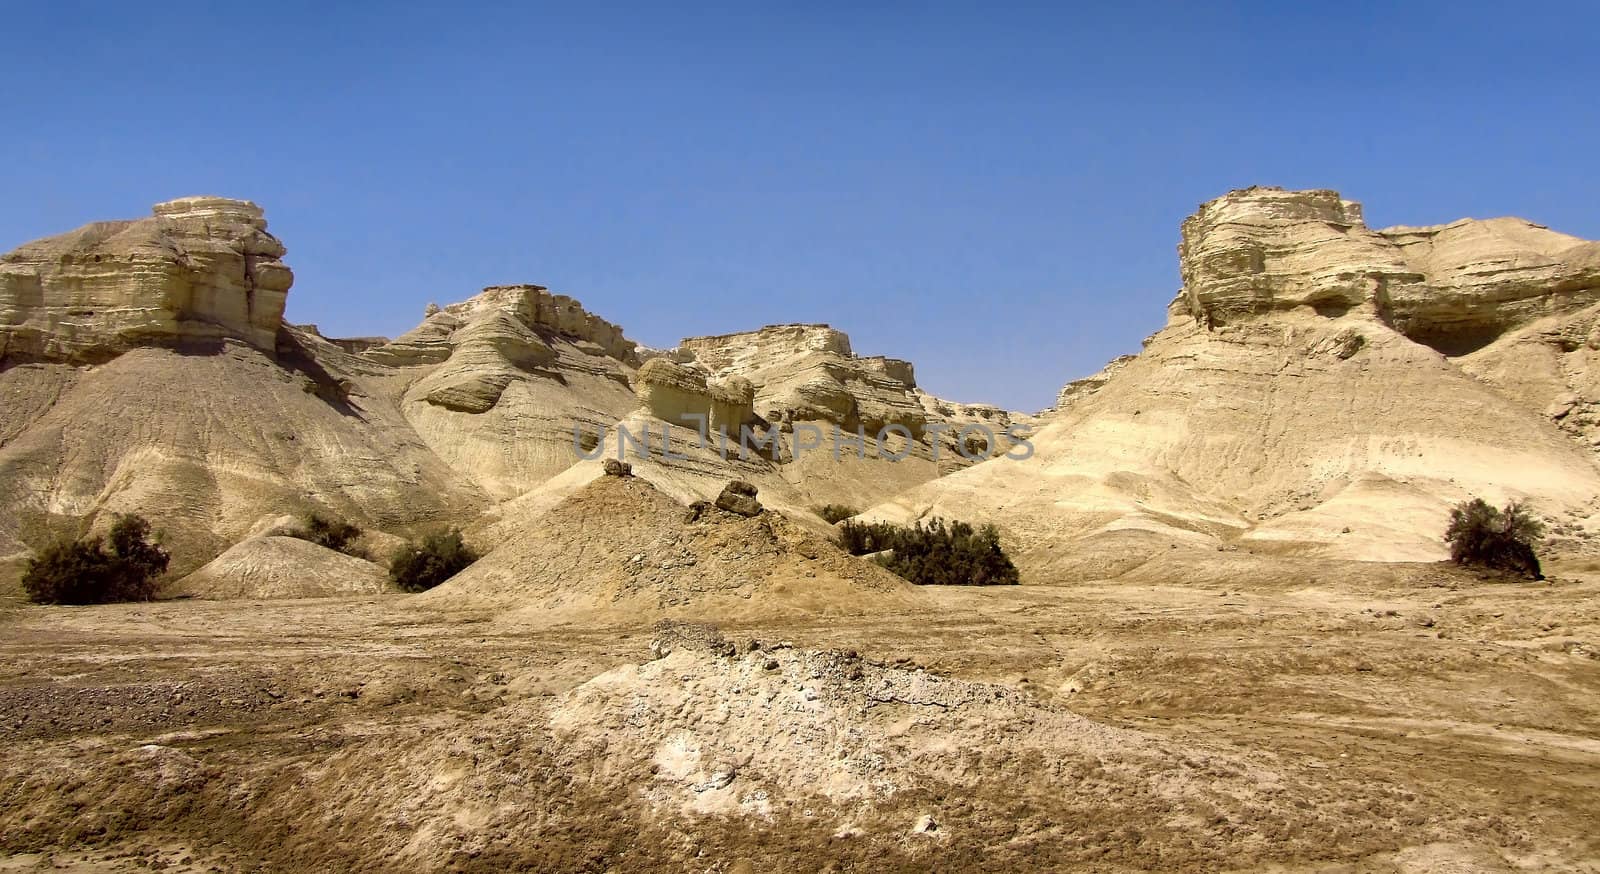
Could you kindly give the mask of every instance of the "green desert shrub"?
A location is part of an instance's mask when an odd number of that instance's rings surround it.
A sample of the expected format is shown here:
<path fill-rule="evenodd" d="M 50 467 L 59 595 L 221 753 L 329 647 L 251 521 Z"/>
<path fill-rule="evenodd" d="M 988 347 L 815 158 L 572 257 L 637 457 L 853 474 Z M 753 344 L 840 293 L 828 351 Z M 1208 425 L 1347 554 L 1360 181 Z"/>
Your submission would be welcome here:
<path fill-rule="evenodd" d="M 839 527 L 841 546 L 852 555 L 861 556 L 893 548 L 895 540 L 905 529 L 900 526 L 878 522 L 861 522 L 847 520 Z"/>
<path fill-rule="evenodd" d="M 362 530 L 358 527 L 343 521 L 326 518 L 313 512 L 303 519 L 301 525 L 286 533 L 291 536 L 355 557 L 365 559 L 370 557 L 355 543 L 362 536 Z"/>
<path fill-rule="evenodd" d="M 842 543 L 854 555 L 891 551 L 877 559 L 885 568 L 910 581 L 920 585 L 1015 585 L 1019 580 L 1017 569 L 1001 548 L 997 529 L 992 524 L 976 528 L 969 523 L 935 518 L 908 528 L 884 523 L 860 523 L 849 521 L 840 526 Z"/>
<path fill-rule="evenodd" d="M 435 587 L 475 562 L 479 556 L 465 544 L 459 530 L 453 529 L 447 532 L 431 535 L 424 539 L 421 544 L 409 544 L 397 551 L 391 562 L 390 575 L 392 582 L 400 589 L 407 592 L 421 592 Z"/>
<path fill-rule="evenodd" d="M 827 504 L 816 509 L 819 515 L 830 524 L 835 524 L 859 514 L 859 511 L 846 505 L 836 504 Z"/>
<path fill-rule="evenodd" d="M 1500 510 L 1479 499 L 1475 498 L 1453 507 L 1445 537 L 1446 542 L 1450 544 L 1452 560 L 1461 565 L 1481 567 L 1524 575 L 1534 579 L 1543 579 L 1534 546 L 1543 533 L 1543 526 L 1521 503 L 1513 501 Z"/>
<path fill-rule="evenodd" d="M 30 600 L 40 603 L 76 605 L 149 600 L 155 594 L 157 578 L 169 567 L 170 555 L 152 540 L 149 522 L 137 515 L 119 515 L 106 538 L 96 537 L 56 543 L 29 561 L 21 584 Z"/>

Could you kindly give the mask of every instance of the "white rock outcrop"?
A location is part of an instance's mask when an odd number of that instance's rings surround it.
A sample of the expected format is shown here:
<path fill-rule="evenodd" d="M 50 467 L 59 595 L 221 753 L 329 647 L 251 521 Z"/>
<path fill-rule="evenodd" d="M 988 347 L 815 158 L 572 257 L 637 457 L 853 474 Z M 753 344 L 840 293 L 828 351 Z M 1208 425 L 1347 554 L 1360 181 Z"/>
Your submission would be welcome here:
<path fill-rule="evenodd" d="M 1301 307 L 1330 317 L 1356 311 L 1368 313 L 1411 339 L 1455 356 L 1480 348 L 1507 331 L 1551 315 L 1600 302 L 1600 243 L 1585 241 L 1521 219 L 1461 220 L 1444 225 L 1373 230 L 1365 225 L 1360 204 L 1342 199 L 1337 192 L 1253 188 L 1233 192 L 1204 205 L 1183 223 L 1180 253 L 1186 309 L 1200 323 L 1215 327 Z"/>
<path fill-rule="evenodd" d="M 1596 358 L 1587 341 L 1595 324 L 1593 245 L 1519 220 L 1466 221 L 1424 229 L 1368 230 L 1358 205 L 1330 191 L 1293 192 L 1258 188 L 1234 192 L 1200 207 L 1183 225 L 1180 264 L 1184 285 L 1165 328 L 1146 341 L 1144 352 L 1066 388 L 1027 460 L 997 459 L 922 485 L 867 514 L 904 521 L 934 515 L 997 523 L 1027 582 L 1106 577 L 1200 559 L 1221 549 L 1361 560 L 1436 560 L 1447 555 L 1442 539 L 1449 508 L 1465 498 L 1528 499 L 1537 513 L 1558 524 L 1583 520 L 1600 507 L 1600 471 L 1594 452 L 1572 436 L 1593 440 Z"/>
<path fill-rule="evenodd" d="M 187 341 L 234 337 L 272 355 L 293 275 L 283 262 L 284 246 L 269 233 L 262 209 L 251 202 L 217 197 L 187 197 L 155 205 L 151 217 L 130 221 L 95 222 L 68 233 L 30 243 L 0 257 L 0 359 L 101 361 L 141 345 L 177 346 Z"/>

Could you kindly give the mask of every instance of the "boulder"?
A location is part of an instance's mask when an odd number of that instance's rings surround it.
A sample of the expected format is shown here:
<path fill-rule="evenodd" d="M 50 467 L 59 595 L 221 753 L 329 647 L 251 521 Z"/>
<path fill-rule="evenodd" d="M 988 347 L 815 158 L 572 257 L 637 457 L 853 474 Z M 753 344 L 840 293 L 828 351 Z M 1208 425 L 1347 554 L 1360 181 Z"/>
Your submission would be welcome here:
<path fill-rule="evenodd" d="M 758 491 L 754 485 L 743 481 L 735 480 L 729 482 L 715 501 L 715 506 L 720 509 L 743 516 L 750 517 L 758 515 L 763 512 L 763 506 L 755 499 Z"/>

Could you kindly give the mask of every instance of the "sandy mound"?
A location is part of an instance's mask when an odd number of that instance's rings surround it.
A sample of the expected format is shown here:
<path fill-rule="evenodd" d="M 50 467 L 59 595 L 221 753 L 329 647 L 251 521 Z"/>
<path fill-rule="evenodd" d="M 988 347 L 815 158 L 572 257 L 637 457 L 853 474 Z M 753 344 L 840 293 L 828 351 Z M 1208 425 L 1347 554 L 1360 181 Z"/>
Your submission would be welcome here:
<path fill-rule="evenodd" d="M 523 616 L 603 612 L 628 621 L 644 616 L 703 616 L 727 619 L 788 613 L 849 613 L 915 606 L 921 600 L 913 586 L 873 564 L 847 555 L 831 542 L 771 511 L 748 518 L 710 508 L 695 513 L 639 477 L 602 477 L 577 490 L 524 529 L 498 532 L 505 542 L 444 585 L 416 599 L 419 604 L 451 608 L 520 608 Z"/>
<path fill-rule="evenodd" d="M 348 718 L 287 758 L 195 745 L 176 735 L 105 749 L 87 776 L 80 757 L 18 756 L 6 835 L 35 844 L 56 833 L 93 835 L 131 823 L 197 825 L 228 838 L 233 851 L 274 856 L 284 870 L 627 871 L 816 871 L 832 863 L 856 871 L 985 870 L 1256 870 L 1278 860 L 1359 860 L 1407 843 L 1458 839 L 1467 830 L 1460 818 L 1399 787 L 1345 780 L 1321 763 L 1213 747 L 1094 722 L 1006 686 L 965 681 L 866 660 L 849 653 L 768 647 L 727 655 L 685 645 L 654 661 L 614 669 L 557 696 L 519 694 L 511 677 L 507 702 L 480 714 L 450 707 L 421 720 L 392 711 L 381 717 Z M 101 805 L 74 804 L 66 786 L 94 792 Z"/>
<path fill-rule="evenodd" d="M 266 536 L 249 539 L 233 546 L 213 561 L 164 590 L 162 595 L 222 599 L 300 598 L 377 594 L 389 590 L 387 575 L 379 565 L 343 554 L 297 538 L 282 536 Z"/>
<path fill-rule="evenodd" d="M 1294 851 L 1327 841 L 1327 823 L 1337 818 L 1349 848 L 1382 844 L 1404 802 L 1377 790 L 1357 799 L 1319 786 L 1316 777 L 1277 760 L 1215 751 L 1097 722 L 1044 704 L 1013 687 L 964 681 L 868 661 L 850 653 L 720 644 L 682 643 L 661 659 L 604 673 L 557 699 L 547 723 L 567 769 L 591 792 L 631 789 L 644 819 L 667 820 L 711 815 L 765 822 L 811 820 L 840 839 L 913 841 L 911 851 L 935 852 L 944 839 L 1006 833 L 1021 862 L 1060 864 L 1089 861 L 1078 837 L 1112 830 L 1130 838 L 1112 854 L 1167 869 Z M 1041 798 L 1061 808 L 1044 820 L 1027 815 Z"/>

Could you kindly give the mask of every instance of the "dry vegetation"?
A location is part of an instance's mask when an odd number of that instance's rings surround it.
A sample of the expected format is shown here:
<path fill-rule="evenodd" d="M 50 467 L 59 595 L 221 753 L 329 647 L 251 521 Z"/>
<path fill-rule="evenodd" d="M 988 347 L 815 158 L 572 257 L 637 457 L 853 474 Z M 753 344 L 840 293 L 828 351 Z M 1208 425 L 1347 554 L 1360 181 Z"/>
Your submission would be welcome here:
<path fill-rule="evenodd" d="M 419 609 L 410 597 L 240 603 L 184 601 L 74 608 L 12 606 L 1 618 L 0 722 L 9 737 L 0 786 L 0 842 L 16 866 L 80 865 L 85 870 L 454 870 L 875 871 L 1093 868 L 1097 870 L 1464 871 L 1578 870 L 1600 852 L 1591 824 L 1599 818 L 1600 575 L 1556 566 L 1545 583 L 1499 582 L 1436 565 L 1261 564 L 1228 555 L 1207 582 L 1065 587 L 927 588 L 927 606 L 863 616 L 724 626 L 728 647 L 658 640 L 648 623 L 564 627 L 470 611 Z"/>

